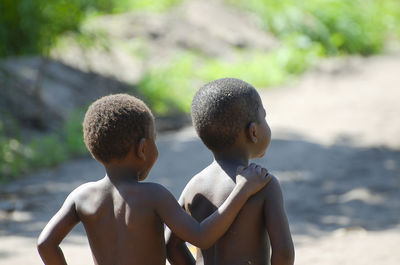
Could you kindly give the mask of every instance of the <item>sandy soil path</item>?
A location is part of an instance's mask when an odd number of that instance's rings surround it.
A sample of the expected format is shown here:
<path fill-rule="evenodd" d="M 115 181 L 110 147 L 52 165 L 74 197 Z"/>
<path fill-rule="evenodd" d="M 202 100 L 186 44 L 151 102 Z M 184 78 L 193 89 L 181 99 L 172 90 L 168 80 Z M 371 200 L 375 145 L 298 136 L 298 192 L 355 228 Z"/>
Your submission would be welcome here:
<path fill-rule="evenodd" d="M 278 89 L 260 92 L 267 111 L 267 118 L 273 131 L 273 140 L 266 156 L 258 161 L 272 171 L 281 181 L 291 226 L 296 246 L 296 265 L 373 264 L 396 265 L 400 263 L 400 179 L 400 55 L 386 55 L 379 57 L 326 61 L 319 69 L 306 75 L 294 83 Z M 0 189 L 0 264 L 41 264 L 34 245 L 37 236 L 44 224 L 60 206 L 68 193 L 80 183 L 100 178 L 105 174 L 99 164 L 89 158 L 69 162 L 54 169 L 37 172 Z M 159 159 L 148 179 L 166 185 L 177 197 L 189 178 L 212 160 L 211 155 L 196 137 L 192 127 L 177 132 L 159 135 L 158 144 L 160 153 Z M 78 226 L 61 245 L 70 264 L 91 264 L 91 256 L 82 226 Z"/>

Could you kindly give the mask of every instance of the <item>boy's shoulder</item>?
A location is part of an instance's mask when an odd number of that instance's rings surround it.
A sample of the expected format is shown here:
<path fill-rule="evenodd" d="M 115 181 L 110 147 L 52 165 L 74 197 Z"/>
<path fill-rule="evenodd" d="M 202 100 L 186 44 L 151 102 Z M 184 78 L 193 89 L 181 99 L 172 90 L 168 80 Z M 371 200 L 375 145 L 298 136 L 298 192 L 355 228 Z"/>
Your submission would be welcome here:
<path fill-rule="evenodd" d="M 87 182 L 82 184 L 76 188 L 70 193 L 70 195 L 68 196 L 77 201 L 87 198 L 87 197 L 97 193 L 100 188 L 101 187 L 99 183 L 101 181 L 95 181 L 93 182 Z"/>
<path fill-rule="evenodd" d="M 135 185 L 125 185 L 117 187 L 100 179 L 100 181 L 84 183 L 71 192 L 67 199 L 76 205 L 78 212 L 82 210 L 87 211 L 88 207 L 94 210 L 104 206 L 110 198 L 114 198 L 117 190 L 118 197 L 128 202 L 131 200 L 139 200 L 143 202 L 147 205 L 152 205 L 160 203 L 167 197 L 172 196 L 166 188 L 160 184 L 148 182 L 142 183 L 138 183 Z"/>
<path fill-rule="evenodd" d="M 148 203 L 162 203 L 165 198 L 174 196 L 171 193 L 167 188 L 160 184 L 151 182 L 139 182 L 130 189 L 126 190 L 129 195 L 131 195 L 132 196 L 128 196 L 133 199 L 137 199 L 137 195 Z"/>
<path fill-rule="evenodd" d="M 279 181 L 278 178 L 273 175 L 271 175 L 272 177 L 269 183 L 258 192 L 258 193 L 252 196 L 256 197 L 259 196 L 263 199 L 266 208 L 267 207 L 271 207 L 273 208 L 280 205 L 283 205 L 283 196 L 281 186 Z"/>
<path fill-rule="evenodd" d="M 234 184 L 229 178 L 221 175 L 227 175 L 219 168 L 212 164 L 211 164 L 205 168 L 201 171 L 192 177 L 185 187 L 181 195 L 181 199 L 186 200 L 193 197 L 193 194 L 200 193 L 214 194 L 217 193 L 222 192 L 226 193 L 226 189 L 233 188 Z M 269 200 L 281 195 L 281 187 L 278 178 L 272 175 L 271 181 L 256 194 L 252 196 L 256 197 L 262 197 Z"/>
<path fill-rule="evenodd" d="M 220 170 L 212 163 L 193 176 L 186 185 L 184 190 L 183 193 L 188 192 L 192 190 L 195 190 L 208 189 L 209 185 L 212 185 L 216 180 L 220 174 Z"/>
<path fill-rule="evenodd" d="M 159 184 L 155 183 L 138 183 L 135 185 L 122 185 L 118 187 L 111 183 L 109 180 L 102 179 L 94 182 L 89 182 L 82 184 L 72 191 L 68 197 L 73 200 L 77 203 L 82 203 L 89 200 L 93 202 L 94 201 L 100 201 L 105 198 L 111 195 L 114 189 L 119 190 L 124 193 L 134 193 L 140 190 L 145 194 L 161 194 L 166 191 L 166 188 Z"/>
<path fill-rule="evenodd" d="M 84 183 L 79 186 L 71 192 L 67 198 L 67 200 L 73 201 L 73 202 L 79 209 L 79 206 L 89 202 L 99 201 L 103 199 L 107 196 L 107 192 L 105 192 L 105 188 L 104 185 L 101 180 L 97 181 Z"/>

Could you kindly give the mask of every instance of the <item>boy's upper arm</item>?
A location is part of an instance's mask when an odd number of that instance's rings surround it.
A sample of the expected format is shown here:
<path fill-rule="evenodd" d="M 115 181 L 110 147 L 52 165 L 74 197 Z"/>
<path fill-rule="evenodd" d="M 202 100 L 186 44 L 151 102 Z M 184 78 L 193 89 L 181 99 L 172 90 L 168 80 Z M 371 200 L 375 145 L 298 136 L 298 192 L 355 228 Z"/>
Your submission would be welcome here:
<path fill-rule="evenodd" d="M 190 241 L 192 237 L 194 231 L 199 229 L 199 223 L 192 217 L 186 213 L 184 209 L 180 206 L 173 195 L 165 188 L 160 185 L 157 192 L 156 209 L 157 213 L 163 221 L 169 228 L 176 235 L 186 241 Z"/>
<path fill-rule="evenodd" d="M 284 203 L 281 188 L 278 180 L 274 176 L 269 184 L 264 188 L 265 195 L 264 208 L 264 216 L 266 228 L 270 238 L 272 250 L 282 248 L 293 248 L 293 244 L 292 240 L 289 226 L 288 221 L 284 207 Z"/>
<path fill-rule="evenodd" d="M 76 211 L 76 206 L 75 201 L 77 194 L 77 189 L 69 195 L 60 209 L 51 219 L 45 227 L 41 233 L 38 240 L 38 244 L 46 244 L 59 245 L 60 243 L 65 237 L 80 220 Z"/>
<path fill-rule="evenodd" d="M 186 245 L 184 241 L 173 233 L 171 231 L 169 228 L 166 228 L 166 239 L 167 257 L 171 265 L 194 265 L 195 261 L 192 255 Z M 183 191 L 178 201 L 179 205 L 184 209 L 185 199 L 185 191 Z"/>

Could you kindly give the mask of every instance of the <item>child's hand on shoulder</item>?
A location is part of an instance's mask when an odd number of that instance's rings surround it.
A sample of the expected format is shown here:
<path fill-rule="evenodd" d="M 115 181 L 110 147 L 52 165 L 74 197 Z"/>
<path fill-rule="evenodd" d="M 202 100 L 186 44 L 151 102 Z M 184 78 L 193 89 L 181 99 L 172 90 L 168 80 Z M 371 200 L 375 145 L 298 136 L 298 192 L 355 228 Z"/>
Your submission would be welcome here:
<path fill-rule="evenodd" d="M 240 166 L 238 167 L 236 173 L 236 185 L 240 185 L 250 196 L 256 193 L 266 185 L 267 185 L 272 178 L 272 175 L 269 174 L 268 170 L 258 165 L 251 163 L 248 167 Z"/>

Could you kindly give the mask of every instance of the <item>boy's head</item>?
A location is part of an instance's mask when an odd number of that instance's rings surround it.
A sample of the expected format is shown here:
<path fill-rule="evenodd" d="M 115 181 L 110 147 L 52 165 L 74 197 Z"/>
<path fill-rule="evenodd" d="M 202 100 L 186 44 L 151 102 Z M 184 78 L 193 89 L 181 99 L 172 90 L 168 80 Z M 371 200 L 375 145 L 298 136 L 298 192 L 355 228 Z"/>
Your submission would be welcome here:
<path fill-rule="evenodd" d="M 125 94 L 116 94 L 103 97 L 91 104 L 86 113 L 83 124 L 84 140 L 87 147 L 90 152 L 95 159 L 103 163 L 108 163 L 114 159 L 120 159 L 125 157 L 130 151 L 133 146 L 136 146 L 141 138 L 150 138 L 154 133 L 154 119 L 150 110 L 144 102 L 132 96 Z"/>
<path fill-rule="evenodd" d="M 207 147 L 213 151 L 221 151 L 234 144 L 242 131 L 248 130 L 251 124 L 257 124 L 262 134 L 258 136 L 263 138 L 264 149 L 261 156 L 268 146 L 270 139 L 270 131 L 265 119 L 265 112 L 259 94 L 253 86 L 241 80 L 232 78 L 223 78 L 207 83 L 198 90 L 193 99 L 191 109 L 191 113 L 193 124 L 199 136 Z"/>

